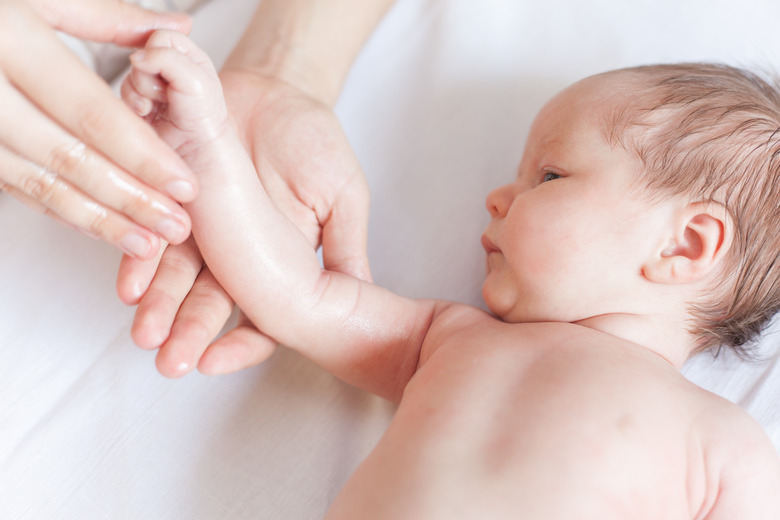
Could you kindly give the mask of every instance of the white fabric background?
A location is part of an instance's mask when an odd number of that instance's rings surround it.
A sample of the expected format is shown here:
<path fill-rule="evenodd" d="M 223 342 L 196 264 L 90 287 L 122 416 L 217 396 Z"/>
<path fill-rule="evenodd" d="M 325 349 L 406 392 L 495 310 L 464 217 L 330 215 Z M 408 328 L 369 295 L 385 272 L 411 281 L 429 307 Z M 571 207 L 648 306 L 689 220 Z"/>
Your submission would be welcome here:
<path fill-rule="evenodd" d="M 0 199 L 0 519 L 319 519 L 341 485 L 380 436 L 393 411 L 385 402 L 350 388 L 289 351 L 281 350 L 265 365 L 232 376 L 209 378 L 194 374 L 179 380 L 166 380 L 154 372 L 153 354 L 136 349 L 128 336 L 133 312 L 118 302 L 112 287 L 120 254 L 28 210 L 6 195 Z M 680 0 L 544 0 L 399 0 L 356 62 L 337 109 L 369 179 L 373 200 L 369 252 L 376 281 L 405 295 L 450 298 L 478 304 L 484 257 L 478 240 L 488 218 L 483 201 L 490 189 L 513 178 L 529 124 L 540 107 L 554 93 L 583 76 L 613 68 L 651 62 L 705 60 L 780 68 L 780 3 L 774 1 Z M 780 376 L 777 334 L 767 333 L 760 344 L 767 363 L 744 363 L 730 356 L 698 356 L 684 371 L 695 381 L 739 403 L 759 420 L 780 448 Z M 197 14 L 193 37 L 218 60 L 225 58 L 256 0 L 214 0 Z"/>

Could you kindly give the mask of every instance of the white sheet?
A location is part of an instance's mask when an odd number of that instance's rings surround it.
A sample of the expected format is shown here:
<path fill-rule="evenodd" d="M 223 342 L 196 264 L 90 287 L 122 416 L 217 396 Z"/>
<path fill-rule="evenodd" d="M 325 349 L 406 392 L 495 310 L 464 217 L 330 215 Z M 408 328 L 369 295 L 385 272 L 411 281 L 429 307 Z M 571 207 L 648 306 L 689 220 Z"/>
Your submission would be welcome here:
<path fill-rule="evenodd" d="M 84 238 L 0 195 L 0 517 L 4 519 L 318 519 L 341 485 L 380 436 L 393 411 L 381 400 L 350 388 L 294 354 L 281 349 L 266 365 L 231 376 L 211 378 L 195 375 L 168 381 L 154 372 L 153 354 L 135 348 L 128 335 L 133 311 L 119 304 L 112 289 L 119 255 L 104 244 Z M 512 178 L 531 119 L 550 95 L 581 77 L 611 68 L 658 61 L 713 60 L 780 68 L 780 3 L 774 1 L 680 0 L 547 0 L 540 2 L 509 0 L 399 0 L 357 61 L 337 109 L 371 184 L 373 199 L 369 252 L 376 280 L 402 294 L 457 299 L 478 304 L 484 259 L 478 239 L 487 220 L 483 200 L 489 189 Z M 699 356 L 686 366 L 685 373 L 696 382 L 739 403 L 764 425 L 780 451 L 780 374 L 777 328 L 764 336 L 760 347 L 768 362 L 749 364 L 729 356 Z M 224 57 L 243 22 L 255 1 L 215 0 L 198 14 L 193 36 L 219 60 Z"/>

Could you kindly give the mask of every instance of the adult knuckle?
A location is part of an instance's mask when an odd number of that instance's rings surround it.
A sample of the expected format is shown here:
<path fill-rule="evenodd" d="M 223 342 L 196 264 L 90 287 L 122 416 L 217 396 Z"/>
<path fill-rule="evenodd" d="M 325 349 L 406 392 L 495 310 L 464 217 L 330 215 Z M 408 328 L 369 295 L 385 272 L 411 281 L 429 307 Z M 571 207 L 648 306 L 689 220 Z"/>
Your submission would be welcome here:
<path fill-rule="evenodd" d="M 189 258 L 187 256 L 175 254 L 166 254 L 161 257 L 159 271 L 165 271 L 179 275 L 187 275 L 193 279 L 200 266 L 196 266 L 194 262 Z"/>
<path fill-rule="evenodd" d="M 144 148 L 141 153 L 132 158 L 133 163 L 126 165 L 130 171 L 139 178 L 150 184 L 159 179 L 159 173 L 165 171 L 166 167 L 162 158 L 158 155 L 152 153 L 150 148 Z"/>
<path fill-rule="evenodd" d="M 193 287 L 193 295 L 197 297 L 202 302 L 209 302 L 210 305 L 221 304 L 226 300 L 226 295 L 223 289 L 215 282 L 202 280 Z"/>
<path fill-rule="evenodd" d="M 206 343 L 211 341 L 218 334 L 219 330 L 212 322 L 212 320 L 205 320 L 193 315 L 187 315 L 178 317 L 174 327 L 178 331 L 184 331 L 190 339 Z"/>
<path fill-rule="evenodd" d="M 129 215 L 138 215 L 154 207 L 149 196 L 139 189 L 138 191 L 126 192 L 118 202 L 117 209 L 124 214 Z"/>
<path fill-rule="evenodd" d="M 81 112 L 82 116 L 77 120 L 76 127 L 76 132 L 84 141 L 92 143 L 105 138 L 106 133 L 111 129 L 112 121 L 112 117 L 109 111 L 101 109 L 99 104 L 93 104 L 84 108 Z"/>
<path fill-rule="evenodd" d="M 85 162 L 86 147 L 80 142 L 62 144 L 50 150 L 44 162 L 44 168 L 59 175 L 72 179 L 83 173 Z"/>
<path fill-rule="evenodd" d="M 107 211 L 100 207 L 94 207 L 93 210 L 88 215 L 86 229 L 95 235 L 100 236 L 107 236 L 110 225 L 110 219 Z"/>
<path fill-rule="evenodd" d="M 21 187 L 21 191 L 33 199 L 45 205 L 49 206 L 57 203 L 61 196 L 59 183 L 57 177 L 53 172 L 42 169 L 23 179 Z"/>
<path fill-rule="evenodd" d="M 173 308 L 178 309 L 180 302 L 171 291 L 160 287 L 153 283 L 148 290 L 143 299 L 143 305 L 139 309 L 143 308 L 144 312 L 151 315 L 155 315 Z"/>

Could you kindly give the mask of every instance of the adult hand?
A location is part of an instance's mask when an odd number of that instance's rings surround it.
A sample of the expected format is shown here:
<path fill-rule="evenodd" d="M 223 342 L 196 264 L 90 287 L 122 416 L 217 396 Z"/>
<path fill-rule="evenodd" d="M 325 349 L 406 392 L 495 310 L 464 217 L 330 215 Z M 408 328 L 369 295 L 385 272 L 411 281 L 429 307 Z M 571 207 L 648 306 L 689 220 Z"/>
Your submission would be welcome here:
<path fill-rule="evenodd" d="M 362 171 L 337 119 L 330 108 L 286 83 L 251 72 L 227 69 L 221 75 L 229 108 L 265 188 L 281 211 L 307 236 L 313 247 L 322 245 L 324 266 L 328 269 L 348 273 L 363 279 L 370 279 L 366 248 L 368 209 L 368 189 Z M 182 375 L 196 366 L 201 372 L 211 374 L 232 372 L 263 362 L 274 350 L 275 342 L 258 332 L 247 319 L 240 318 L 238 326 L 211 344 L 231 313 L 233 303 L 205 266 L 193 241 L 180 246 L 169 246 L 158 265 L 156 260 L 144 262 L 125 257 L 120 267 L 117 289 L 121 299 L 127 303 L 139 303 L 132 332 L 135 342 L 143 348 L 159 348 L 156 365 L 162 374 L 173 377 Z"/>
<path fill-rule="evenodd" d="M 228 107 L 236 122 L 245 145 L 251 156 L 265 188 L 278 208 L 306 235 L 314 247 L 322 245 L 324 268 L 344 273 L 366 280 L 371 279 L 366 251 L 369 204 L 369 190 L 362 170 L 337 118 L 330 107 L 282 81 L 261 76 L 253 72 L 237 70 L 223 70 L 221 77 Z"/>
<path fill-rule="evenodd" d="M 195 242 L 191 238 L 181 245 L 169 245 L 159 259 L 143 261 L 125 255 L 120 265 L 118 280 L 118 291 L 125 303 L 138 303 L 131 334 L 136 344 L 145 349 L 159 349 L 156 361 L 159 372 L 169 377 L 180 377 L 196 367 L 204 374 L 222 374 L 229 373 L 261 363 L 274 352 L 276 345 L 274 341 L 258 332 L 244 316 L 240 315 L 237 326 L 212 343 L 231 315 L 235 304 L 215 279 L 203 261 Z M 136 291 L 143 294 L 139 303 L 137 298 L 128 300 Z"/>
<path fill-rule="evenodd" d="M 54 31 L 59 30 L 79 38 L 128 46 L 141 46 L 153 30 L 163 28 L 188 32 L 192 23 L 186 15 L 153 13 L 118 0 L 0 0 L 0 122 L 0 188 L 32 207 L 48 214 L 92 236 L 103 239 L 136 258 L 153 258 L 158 251 L 161 237 L 172 243 L 182 243 L 191 230 L 189 218 L 177 202 L 188 202 L 196 196 L 196 180 L 183 161 L 152 130 L 120 101 L 106 84 L 67 49 Z"/>

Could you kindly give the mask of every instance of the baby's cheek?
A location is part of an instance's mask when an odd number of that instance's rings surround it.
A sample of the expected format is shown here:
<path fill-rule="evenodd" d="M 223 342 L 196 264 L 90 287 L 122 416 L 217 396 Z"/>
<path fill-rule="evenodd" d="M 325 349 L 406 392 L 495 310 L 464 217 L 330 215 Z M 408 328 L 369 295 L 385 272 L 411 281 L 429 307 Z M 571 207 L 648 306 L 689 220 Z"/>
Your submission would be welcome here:
<path fill-rule="evenodd" d="M 562 226 L 558 223 L 535 222 L 531 224 L 515 227 L 511 240 L 506 247 L 506 255 L 511 266 L 520 279 L 534 279 L 540 276 L 545 276 L 557 269 L 557 265 L 571 255 L 573 250 L 577 248 L 576 243 L 577 238 L 566 226 Z"/>

